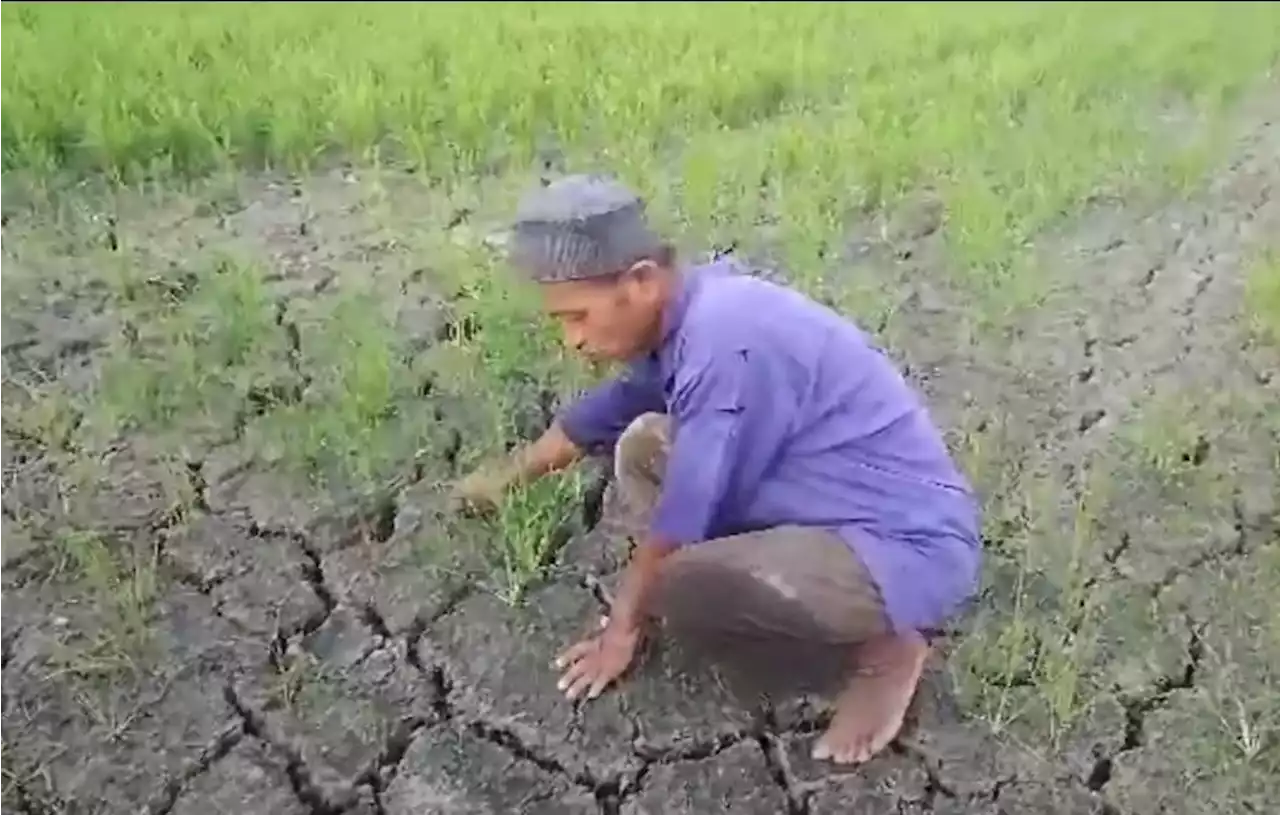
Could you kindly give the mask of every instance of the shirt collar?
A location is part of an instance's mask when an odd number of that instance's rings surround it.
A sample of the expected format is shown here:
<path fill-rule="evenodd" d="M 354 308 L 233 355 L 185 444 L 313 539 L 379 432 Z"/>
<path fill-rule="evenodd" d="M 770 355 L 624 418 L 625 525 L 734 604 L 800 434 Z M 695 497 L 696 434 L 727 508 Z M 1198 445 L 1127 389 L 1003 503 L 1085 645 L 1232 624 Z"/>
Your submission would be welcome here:
<path fill-rule="evenodd" d="M 681 265 L 677 270 L 672 295 L 667 304 L 662 317 L 661 344 L 649 357 L 650 361 L 657 363 L 665 371 L 670 374 L 676 363 L 678 339 L 685 320 L 692 305 L 709 276 L 718 276 L 735 273 L 737 269 L 732 260 L 724 257 L 705 265 Z"/>
<path fill-rule="evenodd" d="M 661 344 L 659 353 L 668 346 L 683 323 L 699 281 L 694 270 L 688 267 L 681 267 L 677 272 L 674 283 L 674 290 L 664 310 L 662 322 Z"/>

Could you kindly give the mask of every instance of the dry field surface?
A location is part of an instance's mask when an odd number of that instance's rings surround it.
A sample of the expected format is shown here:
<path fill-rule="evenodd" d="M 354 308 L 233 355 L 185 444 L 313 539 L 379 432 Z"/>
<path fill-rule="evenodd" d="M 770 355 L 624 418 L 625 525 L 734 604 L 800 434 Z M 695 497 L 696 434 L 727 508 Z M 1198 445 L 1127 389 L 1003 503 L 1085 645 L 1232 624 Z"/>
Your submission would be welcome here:
<path fill-rule="evenodd" d="M 1280 794 L 1280 271 L 1280 14 L 1274 4 L 935 4 L 493 4 L 84 4 L 10 4 L 3 9 L 3 807 L 26 815 L 267 815 L 835 813 L 1181 815 L 1266 813 Z M 545 173 L 614 171 L 639 188 L 691 258 L 724 251 L 814 294 L 873 331 L 923 391 L 984 502 L 986 554 L 982 591 L 944 646 L 909 728 L 885 755 L 854 771 L 813 765 L 806 751 L 827 713 L 820 699 L 739 700 L 715 677 L 657 650 L 623 687 L 581 707 L 558 695 L 550 658 L 597 617 L 636 522 L 619 514 L 606 467 L 595 466 L 516 495 L 495 520 L 465 520 L 444 512 L 445 487 L 480 459 L 540 433 L 563 402 L 599 374 L 565 358 L 531 296 L 502 265 L 502 225 L 518 192 Z"/>

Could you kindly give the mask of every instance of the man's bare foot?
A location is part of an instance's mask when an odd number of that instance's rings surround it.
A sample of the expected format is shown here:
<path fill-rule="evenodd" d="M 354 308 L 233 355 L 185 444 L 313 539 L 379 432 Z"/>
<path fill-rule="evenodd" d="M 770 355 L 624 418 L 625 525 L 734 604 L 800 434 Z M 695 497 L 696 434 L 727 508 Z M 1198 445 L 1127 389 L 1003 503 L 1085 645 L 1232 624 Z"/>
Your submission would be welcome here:
<path fill-rule="evenodd" d="M 826 732 L 813 748 L 813 758 L 848 764 L 863 763 L 884 749 L 899 732 L 918 684 L 929 649 L 927 643 L 917 634 L 888 636 L 862 645 L 858 650 L 856 671 L 836 701 L 836 712 Z"/>

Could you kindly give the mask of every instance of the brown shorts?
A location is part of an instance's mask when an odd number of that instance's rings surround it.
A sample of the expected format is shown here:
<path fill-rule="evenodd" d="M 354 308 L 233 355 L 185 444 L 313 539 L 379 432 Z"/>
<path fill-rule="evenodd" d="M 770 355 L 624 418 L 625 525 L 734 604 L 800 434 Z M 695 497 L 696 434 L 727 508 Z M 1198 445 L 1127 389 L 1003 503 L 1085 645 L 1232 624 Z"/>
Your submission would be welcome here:
<path fill-rule="evenodd" d="M 778 669 L 777 659 L 816 659 L 821 652 L 847 653 L 855 645 L 889 630 L 879 590 L 850 546 L 833 532 L 819 528 L 785 526 L 705 541 L 683 548 L 670 556 L 646 604 L 646 612 L 661 621 L 664 631 L 717 659 L 738 663 L 756 675 Z M 671 436 L 671 422 L 667 415 L 646 413 L 630 425 L 616 445 L 615 470 L 621 497 L 636 519 L 646 522 L 657 504 Z"/>

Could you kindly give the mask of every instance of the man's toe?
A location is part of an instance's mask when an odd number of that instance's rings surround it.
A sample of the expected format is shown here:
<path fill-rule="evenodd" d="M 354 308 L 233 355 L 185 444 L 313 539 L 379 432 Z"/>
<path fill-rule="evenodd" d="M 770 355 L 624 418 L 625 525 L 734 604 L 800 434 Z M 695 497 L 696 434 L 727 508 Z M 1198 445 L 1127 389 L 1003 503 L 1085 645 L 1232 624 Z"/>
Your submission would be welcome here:
<path fill-rule="evenodd" d="M 866 743 L 865 739 L 852 739 L 842 753 L 841 759 L 841 763 L 846 764 L 855 764 L 862 763 L 864 754 L 866 753 Z"/>
<path fill-rule="evenodd" d="M 857 744 L 852 756 L 850 763 L 861 764 L 866 762 L 873 758 L 876 753 L 873 743 L 869 740 L 862 740 Z"/>

